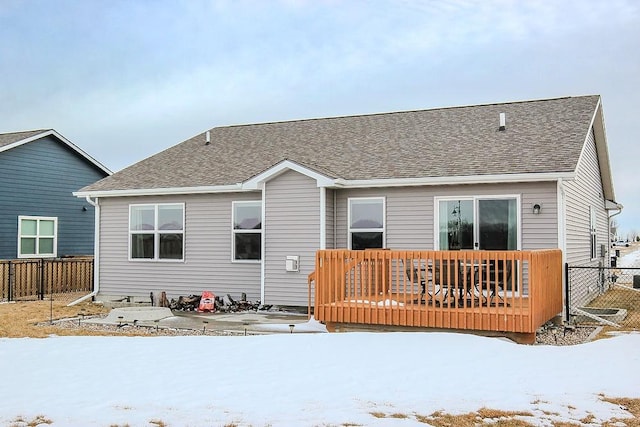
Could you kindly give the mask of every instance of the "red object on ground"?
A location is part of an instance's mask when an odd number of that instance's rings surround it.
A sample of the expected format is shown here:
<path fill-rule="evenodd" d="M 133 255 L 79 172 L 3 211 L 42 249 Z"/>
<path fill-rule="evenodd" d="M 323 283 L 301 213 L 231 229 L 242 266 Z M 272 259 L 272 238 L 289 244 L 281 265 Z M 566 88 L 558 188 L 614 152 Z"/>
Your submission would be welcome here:
<path fill-rule="evenodd" d="M 215 312 L 215 296 L 212 292 L 208 291 L 203 291 L 199 305 L 197 311 L 200 312 Z"/>

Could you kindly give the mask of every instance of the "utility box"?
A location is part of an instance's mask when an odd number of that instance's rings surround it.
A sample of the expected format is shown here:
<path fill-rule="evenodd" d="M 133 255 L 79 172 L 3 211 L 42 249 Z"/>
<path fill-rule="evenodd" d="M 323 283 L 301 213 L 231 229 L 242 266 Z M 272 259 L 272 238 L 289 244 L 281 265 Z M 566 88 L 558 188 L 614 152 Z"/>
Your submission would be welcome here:
<path fill-rule="evenodd" d="M 298 272 L 299 270 L 299 256 L 286 256 L 285 263 L 285 268 L 287 272 Z"/>
<path fill-rule="evenodd" d="M 636 289 L 640 289 L 640 275 L 634 275 L 633 278 L 633 288 Z"/>
<path fill-rule="evenodd" d="M 617 257 L 615 256 L 611 256 L 611 267 L 616 267 L 617 265 Z"/>

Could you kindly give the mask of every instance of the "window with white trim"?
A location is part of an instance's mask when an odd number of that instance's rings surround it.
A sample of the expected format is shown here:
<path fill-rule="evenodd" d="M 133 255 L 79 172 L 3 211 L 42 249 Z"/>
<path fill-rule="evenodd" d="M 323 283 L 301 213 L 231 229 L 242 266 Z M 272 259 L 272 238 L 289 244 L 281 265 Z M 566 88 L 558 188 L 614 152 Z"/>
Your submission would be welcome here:
<path fill-rule="evenodd" d="M 594 207 L 590 205 L 590 253 L 591 259 L 597 259 L 597 227 L 596 212 Z"/>
<path fill-rule="evenodd" d="M 182 261 L 184 257 L 184 203 L 172 203 L 170 204 L 150 204 L 130 205 L 129 225 L 130 245 L 129 258 L 133 260 L 165 260 Z"/>
<path fill-rule="evenodd" d="M 385 248 L 385 201 L 384 197 L 376 197 L 374 198 L 349 198 L 348 205 L 349 228 L 348 230 L 349 248 L 355 250 L 374 248 Z"/>
<path fill-rule="evenodd" d="M 57 253 L 57 217 L 18 216 L 18 258 L 49 257 L 56 257 Z"/>
<path fill-rule="evenodd" d="M 233 257 L 233 261 L 259 261 L 262 257 L 262 201 L 237 201 L 232 203 L 232 235 Z"/>

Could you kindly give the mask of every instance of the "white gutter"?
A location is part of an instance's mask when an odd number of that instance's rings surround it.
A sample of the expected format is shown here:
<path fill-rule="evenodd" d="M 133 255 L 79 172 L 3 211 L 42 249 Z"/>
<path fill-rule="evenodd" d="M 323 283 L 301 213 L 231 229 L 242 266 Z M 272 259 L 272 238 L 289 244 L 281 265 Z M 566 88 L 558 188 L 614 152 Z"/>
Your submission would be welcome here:
<path fill-rule="evenodd" d="M 222 193 L 233 192 L 250 191 L 243 188 L 242 183 L 237 184 L 214 186 L 181 187 L 163 188 L 137 189 L 82 191 L 74 192 L 73 195 L 77 197 L 114 197 L 138 196 L 175 195 L 192 194 L 215 193 Z"/>
<path fill-rule="evenodd" d="M 99 291 L 99 240 L 100 232 L 99 234 L 100 226 L 100 207 L 97 197 L 94 202 L 89 196 L 86 196 L 86 201 L 94 207 L 94 264 L 93 262 L 94 289 L 91 293 L 80 298 L 68 304 L 68 306 L 73 306 L 97 295 Z"/>
<path fill-rule="evenodd" d="M 392 187 L 403 186 L 424 186 L 470 184 L 525 182 L 555 181 L 562 179 L 566 179 L 570 180 L 575 179 L 575 172 L 557 172 L 552 173 L 533 173 L 511 174 L 487 175 L 456 176 L 438 177 L 412 178 L 376 179 L 366 180 L 355 180 L 335 179 L 336 187 L 341 188 L 349 187 L 350 188 Z"/>
<path fill-rule="evenodd" d="M 575 172 L 554 172 L 552 173 L 534 173 L 464 176 L 374 179 L 354 180 L 321 178 L 310 176 L 318 181 L 318 187 L 335 188 L 369 188 L 415 186 L 427 186 L 499 183 L 556 181 L 560 179 L 569 180 L 575 179 Z M 254 178 L 245 182 L 227 185 L 136 189 L 110 190 L 80 191 L 72 193 L 77 197 L 116 197 L 139 196 L 177 195 L 240 192 L 247 192 L 259 190 L 264 181 Z"/>

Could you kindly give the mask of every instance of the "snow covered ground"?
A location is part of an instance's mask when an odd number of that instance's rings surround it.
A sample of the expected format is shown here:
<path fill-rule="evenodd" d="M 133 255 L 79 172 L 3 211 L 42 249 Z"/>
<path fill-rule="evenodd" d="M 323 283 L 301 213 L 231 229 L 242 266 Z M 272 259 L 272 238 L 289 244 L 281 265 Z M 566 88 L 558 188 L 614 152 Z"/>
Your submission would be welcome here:
<path fill-rule="evenodd" d="M 618 258 L 617 267 L 640 267 L 640 249 L 636 249 Z"/>
<path fill-rule="evenodd" d="M 54 426 L 154 426 L 161 422 L 169 426 L 322 426 L 347 424 L 369 426 L 426 426 L 415 417 L 441 410 L 450 413 L 467 413 L 485 407 L 510 411 L 530 411 L 534 416 L 526 420 L 537 425 L 551 425 L 552 421 L 579 421 L 592 413 L 594 427 L 609 419 L 631 417 L 625 409 L 602 400 L 599 396 L 640 398 L 640 334 L 635 333 L 575 346 L 522 346 L 500 339 L 461 334 L 435 333 L 397 333 L 283 334 L 255 336 L 123 337 L 51 337 L 47 339 L 0 339 L 0 426 L 21 426 L 16 420 L 32 421 L 40 415 Z M 640 265 L 640 249 L 619 258 L 623 265 Z M 378 418 L 371 413 L 406 414 L 407 418 Z M 318 331 L 317 322 L 296 326 L 297 330 Z"/>
<path fill-rule="evenodd" d="M 456 413 L 475 411 L 482 407 L 532 412 L 535 416 L 528 421 L 549 426 L 552 420 L 578 420 L 593 413 L 595 426 L 612 417 L 630 417 L 628 411 L 599 399 L 599 393 L 612 397 L 640 397 L 640 334 L 630 334 L 576 346 L 557 347 L 519 345 L 500 339 L 448 333 L 342 333 L 334 334 L 284 334 L 238 337 L 197 336 L 185 337 L 53 337 L 46 339 L 0 339 L 0 426 L 17 425 L 15 419 L 33 420 L 41 414 L 55 426 L 150 426 L 153 420 L 172 426 L 221 426 L 225 424 L 263 426 L 301 426 L 354 424 L 368 426 L 425 426 L 414 415 L 428 415 L 438 410 Z M 372 412 L 409 415 L 406 419 L 373 417 Z"/>

